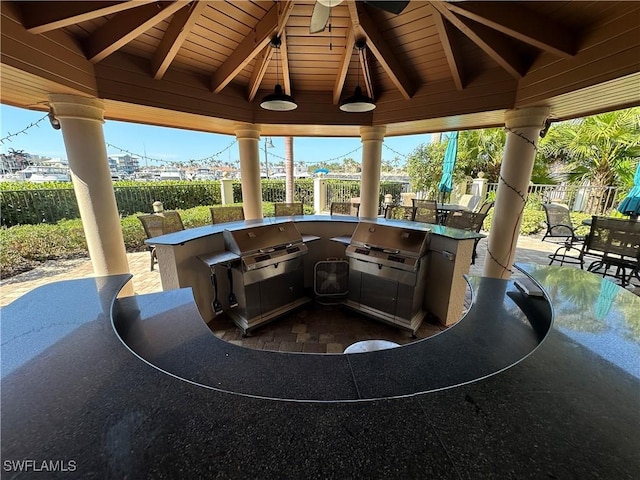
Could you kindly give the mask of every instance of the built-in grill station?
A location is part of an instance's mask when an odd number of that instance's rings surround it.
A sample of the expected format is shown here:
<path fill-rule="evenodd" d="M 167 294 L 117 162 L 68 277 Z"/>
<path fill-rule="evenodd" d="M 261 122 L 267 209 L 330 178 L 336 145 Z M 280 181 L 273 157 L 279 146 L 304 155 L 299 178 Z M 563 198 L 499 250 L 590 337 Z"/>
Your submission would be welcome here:
<path fill-rule="evenodd" d="M 367 315 L 410 330 L 415 334 L 426 314 L 423 308 L 426 273 L 426 257 L 429 234 L 428 230 L 419 231 L 395 226 L 364 222 L 360 222 L 356 228 L 346 249 L 346 255 L 349 259 L 349 294 L 344 303 L 351 308 L 358 310 Z"/>
<path fill-rule="evenodd" d="M 212 270 L 212 281 L 217 283 L 214 293 L 213 309 L 216 314 L 221 313 L 222 309 L 221 305 L 217 311 L 215 306 L 219 293 L 223 300 L 229 298 L 229 308 L 227 312 L 244 334 L 260 325 L 273 319 L 311 300 L 304 295 L 303 255 L 307 254 L 308 249 L 293 221 L 274 224 L 256 226 L 233 231 L 225 230 L 223 234 L 226 252 L 209 256 L 199 256 Z M 228 282 L 216 282 L 216 266 L 227 267 Z"/>

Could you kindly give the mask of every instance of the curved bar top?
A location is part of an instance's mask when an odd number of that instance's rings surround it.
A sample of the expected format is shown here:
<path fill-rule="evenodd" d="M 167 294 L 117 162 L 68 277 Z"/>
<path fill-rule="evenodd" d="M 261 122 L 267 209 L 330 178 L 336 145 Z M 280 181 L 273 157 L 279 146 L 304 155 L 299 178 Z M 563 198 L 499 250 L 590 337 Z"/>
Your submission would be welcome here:
<path fill-rule="evenodd" d="M 272 478 L 639 478 L 640 381 L 639 297 L 588 272 L 564 267 L 521 266 L 547 291 L 555 317 L 551 326 L 548 300 L 524 298 L 507 280 L 471 279 L 476 298 L 471 313 L 444 334 L 392 350 L 345 355 L 263 354 L 254 370 L 249 376 L 249 364 L 261 353 L 218 343 L 195 328 L 196 311 L 187 289 L 115 300 L 116 293 L 130 278 L 126 275 L 53 283 L 36 289 L 2 309 L 2 468 L 17 475 L 19 460 L 50 461 L 72 468 L 75 478 Z M 246 397 L 257 389 L 269 397 L 302 373 L 317 376 L 295 386 L 290 398 L 330 400 L 321 403 L 275 401 Z M 178 378 L 175 372 L 222 384 L 206 387 Z M 386 398 L 361 402 L 331 402 L 348 394 L 355 398 Z M 344 372 L 336 379 L 318 367 L 330 364 Z M 230 384 L 243 396 L 224 393 Z M 400 361 L 410 365 L 403 372 L 393 365 Z M 140 358 L 147 355 L 157 368 Z M 110 316 L 127 345 L 117 335 Z M 228 370 L 218 376 L 213 370 Z"/>
<path fill-rule="evenodd" d="M 278 400 L 311 401 L 315 402 L 368 400 L 412 395 L 451 387 L 489 376 L 510 367 L 530 354 L 545 336 L 551 324 L 551 310 L 546 299 L 523 296 L 510 282 L 487 278 L 473 278 L 474 300 L 467 314 L 455 325 L 435 336 L 392 349 L 355 354 L 317 354 L 262 351 L 237 346 L 216 337 L 201 318 L 188 288 L 152 295 L 120 300 L 116 324 L 117 330 L 126 345 L 147 362 L 163 371 L 195 384 L 225 392 Z"/>
<path fill-rule="evenodd" d="M 228 230 L 234 231 L 253 226 L 259 225 L 274 224 L 292 221 L 297 224 L 303 224 L 309 222 L 357 223 L 361 221 L 366 222 L 397 226 L 422 231 L 429 231 L 434 234 L 458 240 L 481 238 L 485 236 L 474 232 L 457 229 L 444 226 L 410 221 L 379 218 L 364 218 L 345 216 L 311 215 L 302 216 L 282 217 L 266 217 L 262 219 L 241 221 L 202 226 L 172 233 L 146 240 L 147 244 L 174 246 L 180 245 Z"/>

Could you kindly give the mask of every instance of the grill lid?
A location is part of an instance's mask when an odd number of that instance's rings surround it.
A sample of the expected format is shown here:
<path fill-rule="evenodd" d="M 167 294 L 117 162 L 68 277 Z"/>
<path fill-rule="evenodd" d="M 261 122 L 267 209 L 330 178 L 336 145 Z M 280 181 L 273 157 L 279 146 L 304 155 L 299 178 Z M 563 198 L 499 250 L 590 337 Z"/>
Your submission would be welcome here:
<path fill-rule="evenodd" d="M 413 230 L 395 226 L 384 225 L 364 222 L 360 222 L 356 228 L 352 236 L 351 241 L 352 246 L 375 250 L 390 255 L 395 255 L 418 258 L 425 254 L 427 247 L 428 231 Z"/>
<path fill-rule="evenodd" d="M 301 236 L 293 222 L 285 222 L 277 224 L 256 226 L 252 228 L 234 231 L 224 230 L 223 235 L 226 249 L 240 256 L 246 270 L 252 270 L 295 258 L 307 253 L 308 249 L 302 240 Z"/>

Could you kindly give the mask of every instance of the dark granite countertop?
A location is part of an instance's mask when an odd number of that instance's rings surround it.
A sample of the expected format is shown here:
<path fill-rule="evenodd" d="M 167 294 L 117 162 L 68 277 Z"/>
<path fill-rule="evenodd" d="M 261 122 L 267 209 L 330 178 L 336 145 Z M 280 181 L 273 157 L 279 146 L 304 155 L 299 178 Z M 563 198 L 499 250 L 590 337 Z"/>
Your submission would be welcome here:
<path fill-rule="evenodd" d="M 564 267 L 522 267 L 547 290 L 555 314 L 551 328 L 548 301 L 523 298 L 508 280 L 472 279 L 475 298 L 470 314 L 446 332 L 425 341 L 387 351 L 346 355 L 280 354 L 258 357 L 256 352 L 219 344 L 192 325 L 195 308 L 187 290 L 179 290 L 119 300 L 114 311 L 116 327 L 128 344 L 119 339 L 109 317 L 115 294 L 129 277 L 125 275 L 48 284 L 35 290 L 2 309 L 2 440 L 3 478 L 30 478 L 36 476 L 34 465 L 58 469 L 40 476 L 48 478 L 292 478 L 398 478 L 639 478 L 640 382 L 638 375 L 638 297 L 589 273 Z M 291 399 L 330 398 L 334 391 L 373 400 L 340 402 L 278 401 L 249 397 L 256 392 L 282 391 Z M 350 370 L 352 378 L 335 370 L 329 375 L 321 366 Z M 308 372 L 309 379 L 299 380 L 300 372 Z M 291 391 L 285 387 L 296 379 Z"/>
<path fill-rule="evenodd" d="M 176 246 L 205 237 L 221 233 L 225 230 L 233 231 L 256 226 L 281 223 L 292 221 L 297 224 L 302 224 L 306 222 L 331 222 L 356 223 L 360 221 L 390 225 L 422 231 L 428 231 L 435 235 L 461 240 L 467 239 L 484 238 L 484 235 L 475 232 L 457 229 L 444 226 L 401 220 L 396 220 L 380 218 L 363 218 L 344 216 L 312 215 L 289 217 L 266 217 L 262 219 L 231 222 L 188 229 L 172 233 L 146 240 L 146 244 Z"/>

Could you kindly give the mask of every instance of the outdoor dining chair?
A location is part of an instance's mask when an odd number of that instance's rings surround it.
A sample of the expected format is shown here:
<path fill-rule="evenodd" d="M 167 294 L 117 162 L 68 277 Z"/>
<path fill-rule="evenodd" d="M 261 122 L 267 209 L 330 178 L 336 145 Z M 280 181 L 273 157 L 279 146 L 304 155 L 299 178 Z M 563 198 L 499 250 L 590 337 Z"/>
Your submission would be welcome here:
<path fill-rule="evenodd" d="M 574 264 L 579 264 L 582 269 L 585 264 L 581 252 L 581 247 L 585 238 L 576 234 L 570 215 L 568 206 L 558 203 L 546 203 L 541 205 L 545 211 L 547 230 L 542 239 L 555 243 L 562 243 L 554 253 L 549 255 L 550 261 L 549 266 L 556 260 L 561 266 L 565 263 Z M 569 254 L 572 250 L 578 252 L 578 256 L 573 256 Z"/>
<path fill-rule="evenodd" d="M 412 199 L 414 214 L 414 221 L 425 223 L 438 224 L 438 215 L 437 202 L 434 200 L 414 199 L 416 198 Z"/>
<path fill-rule="evenodd" d="M 390 205 L 385 208 L 384 215 L 385 219 L 408 220 L 413 220 L 414 208 L 405 206 Z"/>
<path fill-rule="evenodd" d="M 475 213 L 478 213 L 487 215 L 490 209 L 494 206 L 495 202 L 493 201 L 484 201 L 475 211 Z"/>
<path fill-rule="evenodd" d="M 330 211 L 330 215 L 337 215 L 358 216 L 360 204 L 359 203 L 345 202 L 331 202 Z"/>
<path fill-rule="evenodd" d="M 143 215 L 137 216 L 142 224 L 147 239 L 153 238 L 178 231 L 184 230 L 184 226 L 179 212 L 175 211 L 165 211 L 161 213 Z M 150 270 L 154 270 L 154 266 L 157 262 L 156 245 L 147 245 L 150 252 Z"/>
<path fill-rule="evenodd" d="M 486 217 L 486 214 L 467 211 L 458 211 L 454 212 L 451 212 L 446 218 L 445 226 L 455 228 L 472 231 L 478 233 L 482 230 L 483 223 Z M 475 238 L 472 256 L 472 264 L 475 264 L 475 260 L 477 255 L 477 248 L 480 238 Z"/>
<path fill-rule="evenodd" d="M 224 206 L 220 207 L 210 207 L 211 216 L 212 224 L 217 224 L 244 220 L 244 211 L 242 206 Z"/>
<path fill-rule="evenodd" d="M 287 216 L 292 216 L 303 215 L 303 206 L 302 202 L 295 202 L 293 203 L 274 203 L 275 215 L 276 217 Z"/>

